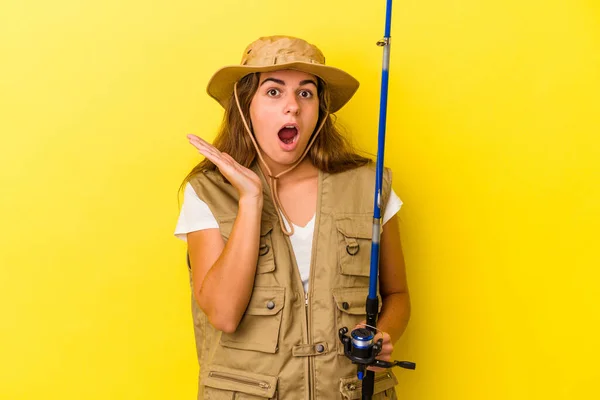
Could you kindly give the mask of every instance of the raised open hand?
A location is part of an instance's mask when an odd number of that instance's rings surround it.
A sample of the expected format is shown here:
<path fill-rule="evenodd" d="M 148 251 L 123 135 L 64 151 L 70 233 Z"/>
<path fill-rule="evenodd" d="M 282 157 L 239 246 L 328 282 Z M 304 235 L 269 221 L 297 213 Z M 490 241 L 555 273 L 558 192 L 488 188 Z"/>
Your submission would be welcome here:
<path fill-rule="evenodd" d="M 245 199 L 262 199 L 262 184 L 260 179 L 256 173 L 249 169 L 241 165 L 237 162 L 228 154 L 220 151 L 209 143 L 197 136 L 189 133 L 187 137 L 189 141 L 199 152 L 216 165 L 219 170 L 226 179 L 235 187 L 239 194 L 240 200 Z"/>

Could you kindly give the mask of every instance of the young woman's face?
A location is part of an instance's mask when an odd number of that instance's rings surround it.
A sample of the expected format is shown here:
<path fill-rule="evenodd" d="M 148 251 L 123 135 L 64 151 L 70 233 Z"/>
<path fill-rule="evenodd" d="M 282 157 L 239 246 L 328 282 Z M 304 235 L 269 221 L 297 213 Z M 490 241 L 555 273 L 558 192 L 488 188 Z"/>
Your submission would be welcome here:
<path fill-rule="evenodd" d="M 317 124 L 319 113 L 319 100 L 317 90 L 317 78 L 309 73 L 291 70 L 281 70 L 260 74 L 259 86 L 250 104 L 250 116 L 254 133 L 259 146 L 266 157 L 265 161 L 271 166 L 280 168 L 294 163 L 302 155 Z"/>

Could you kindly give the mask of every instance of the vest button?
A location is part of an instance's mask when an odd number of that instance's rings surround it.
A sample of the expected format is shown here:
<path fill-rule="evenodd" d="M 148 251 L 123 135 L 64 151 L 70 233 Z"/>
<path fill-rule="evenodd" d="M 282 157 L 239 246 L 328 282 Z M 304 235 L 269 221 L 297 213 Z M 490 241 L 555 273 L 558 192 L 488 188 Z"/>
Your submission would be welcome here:
<path fill-rule="evenodd" d="M 318 344 L 316 347 L 316 351 L 319 353 L 322 353 L 324 350 L 325 349 L 323 345 L 322 344 Z"/>
<path fill-rule="evenodd" d="M 345 310 L 348 310 L 349 308 L 349 304 L 347 302 L 343 302 L 342 304 L 342 308 Z"/>
<path fill-rule="evenodd" d="M 268 301 L 266 307 L 270 310 L 274 309 L 275 305 L 276 304 L 272 301 Z"/>

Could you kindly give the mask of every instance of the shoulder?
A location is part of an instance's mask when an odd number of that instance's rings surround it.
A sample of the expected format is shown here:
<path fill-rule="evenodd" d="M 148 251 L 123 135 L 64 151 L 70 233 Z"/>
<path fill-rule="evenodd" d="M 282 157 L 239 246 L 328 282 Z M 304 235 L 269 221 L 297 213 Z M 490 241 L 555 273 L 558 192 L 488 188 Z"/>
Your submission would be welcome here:
<path fill-rule="evenodd" d="M 362 207 L 366 205 L 367 209 L 372 210 L 373 198 L 375 194 L 376 178 L 376 163 L 372 163 L 328 176 L 329 184 L 325 186 L 329 188 L 336 202 L 348 201 L 353 209 Z M 391 180 L 392 172 L 390 168 L 384 168 L 381 194 L 382 198 L 382 207 L 385 208 L 392 190 Z"/>
<path fill-rule="evenodd" d="M 208 170 L 200 171 L 191 176 L 188 180 L 188 183 L 193 187 L 200 185 L 207 185 L 225 183 L 222 175 L 218 171 Z"/>
<path fill-rule="evenodd" d="M 374 184 L 376 176 L 376 164 L 372 162 L 368 164 L 330 175 L 333 180 L 340 181 L 350 181 L 354 184 L 358 184 L 362 183 L 367 184 Z M 389 167 L 384 167 L 383 175 L 384 183 L 391 185 L 392 171 Z"/>
<path fill-rule="evenodd" d="M 230 183 L 226 182 L 222 174 L 217 171 L 203 171 L 196 174 L 189 179 L 189 184 L 198 197 L 208 206 L 217 220 L 225 219 L 237 213 L 239 196 L 238 192 Z"/>
<path fill-rule="evenodd" d="M 189 178 L 188 183 L 198 195 L 201 199 L 205 194 L 214 192 L 219 193 L 223 192 L 226 193 L 235 193 L 235 189 L 227 182 L 219 171 L 208 170 L 206 171 L 202 171 L 195 174 Z"/>

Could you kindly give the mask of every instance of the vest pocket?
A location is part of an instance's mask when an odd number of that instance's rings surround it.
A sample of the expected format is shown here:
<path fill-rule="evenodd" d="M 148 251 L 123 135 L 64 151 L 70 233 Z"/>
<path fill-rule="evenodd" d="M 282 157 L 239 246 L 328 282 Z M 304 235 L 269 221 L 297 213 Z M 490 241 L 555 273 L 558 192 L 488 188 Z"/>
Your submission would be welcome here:
<path fill-rule="evenodd" d="M 370 258 L 373 226 L 372 223 L 373 219 L 372 215 L 358 214 L 351 215 L 345 214 L 336 216 L 335 221 L 336 229 L 338 233 L 338 257 L 342 274 L 368 277 L 370 270 Z"/>
<path fill-rule="evenodd" d="M 369 287 L 355 287 L 351 288 L 337 288 L 333 289 L 333 294 L 336 307 L 336 333 L 343 327 L 347 327 L 350 333 L 358 323 L 366 319 L 366 301 L 368 294 Z M 337 340 L 337 346 L 338 354 L 344 355 L 344 350 L 342 342 Z M 378 312 L 382 306 L 382 300 L 378 293 L 379 306 Z"/>
<path fill-rule="evenodd" d="M 394 388 L 397 383 L 397 379 L 391 371 L 380 372 L 375 374 L 374 385 L 374 394 L 372 400 L 397 399 L 396 393 Z M 343 399 L 361 399 L 362 381 L 357 379 L 355 376 L 350 378 L 342 378 L 340 381 L 340 391 Z"/>
<path fill-rule="evenodd" d="M 276 391 L 277 387 L 277 377 L 260 374 L 250 373 L 250 372 L 213 365 L 208 367 L 209 370 L 203 382 L 204 387 L 204 398 L 216 400 L 251 399 L 277 399 Z"/>
<path fill-rule="evenodd" d="M 278 348 L 278 343 L 284 300 L 285 288 L 271 287 L 255 287 L 246 311 L 235 332 L 231 333 L 222 332 L 220 340 L 220 344 L 225 347 L 246 350 L 258 351 L 268 353 L 276 353 Z"/>
<path fill-rule="evenodd" d="M 264 219 L 261 223 L 260 237 L 259 244 L 257 265 L 256 274 L 261 274 L 275 271 L 274 254 L 271 235 L 273 227 L 272 222 Z M 231 217 L 223 218 L 218 221 L 221 234 L 225 241 L 229 239 L 236 217 Z"/>
<path fill-rule="evenodd" d="M 272 224 L 269 222 L 265 222 L 263 221 L 261 225 L 260 241 L 259 246 L 259 253 L 256 273 L 261 274 L 271 272 L 275 270 L 274 254 L 271 235 L 272 229 Z"/>

